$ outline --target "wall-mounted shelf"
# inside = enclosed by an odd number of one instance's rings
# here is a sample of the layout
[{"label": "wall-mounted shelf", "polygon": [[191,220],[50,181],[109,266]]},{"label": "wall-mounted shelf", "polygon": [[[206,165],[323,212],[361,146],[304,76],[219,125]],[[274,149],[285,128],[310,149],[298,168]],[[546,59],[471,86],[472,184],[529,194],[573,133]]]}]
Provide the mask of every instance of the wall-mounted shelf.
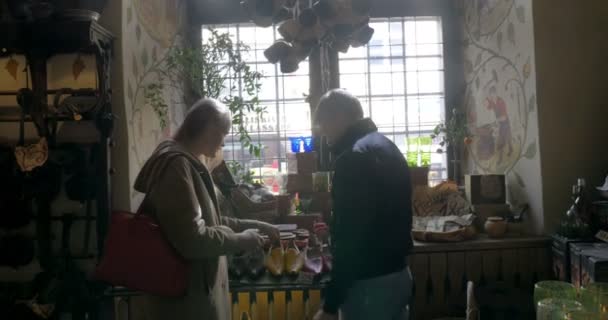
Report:
[{"label": "wall-mounted shelf", "polygon": [[114,36],[95,21],[86,21],[62,20],[46,19],[46,20],[29,23],[21,22],[0,22],[0,30],[3,30],[3,35],[0,39],[0,56],[5,56],[15,54],[22,54],[27,55],[32,52],[35,51],[49,55],[78,52],[96,54],[100,47],[110,48]]}]

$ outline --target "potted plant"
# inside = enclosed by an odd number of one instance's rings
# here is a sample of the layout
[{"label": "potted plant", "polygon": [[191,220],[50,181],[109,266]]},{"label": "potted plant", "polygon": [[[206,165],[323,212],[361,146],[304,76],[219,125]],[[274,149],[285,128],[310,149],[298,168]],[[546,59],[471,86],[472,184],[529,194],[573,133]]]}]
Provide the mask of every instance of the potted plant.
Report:
[{"label": "potted plant", "polygon": [[448,151],[451,151],[452,155],[451,164],[452,162],[452,175],[451,179],[457,183],[460,183],[460,170],[461,154],[463,145],[469,145],[472,141],[472,136],[469,132],[467,125],[466,116],[463,112],[459,111],[457,108],[453,108],[448,118],[445,122],[441,123],[435,127],[431,136],[432,139],[439,139],[440,148],[436,152],[441,153]]},{"label": "potted plant", "polygon": [[413,185],[428,185],[428,178],[429,168],[431,161],[431,150],[432,140],[430,136],[419,136],[419,137],[406,138],[407,149],[406,154],[406,158],[410,172],[410,178]]}]

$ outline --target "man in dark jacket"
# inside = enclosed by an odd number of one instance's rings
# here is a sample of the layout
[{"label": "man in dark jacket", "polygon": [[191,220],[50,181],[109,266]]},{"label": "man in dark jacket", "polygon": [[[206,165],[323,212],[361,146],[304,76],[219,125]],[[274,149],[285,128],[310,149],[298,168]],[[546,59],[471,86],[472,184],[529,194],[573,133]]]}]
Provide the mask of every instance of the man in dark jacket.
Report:
[{"label": "man in dark jacket", "polygon": [[395,144],[379,132],[372,119],[364,119],[362,107],[358,99],[344,90],[336,89],[328,92],[321,98],[315,116],[319,131],[327,140],[331,150],[334,172],[332,191],[333,215],[330,225],[333,262],[331,281],[326,289],[323,307],[315,316],[315,320],[337,319],[339,309],[343,320],[365,319],[384,320],[408,319],[407,305],[411,296],[412,278],[405,260],[412,246],[411,231],[412,216],[410,179],[407,164],[401,152]]}]

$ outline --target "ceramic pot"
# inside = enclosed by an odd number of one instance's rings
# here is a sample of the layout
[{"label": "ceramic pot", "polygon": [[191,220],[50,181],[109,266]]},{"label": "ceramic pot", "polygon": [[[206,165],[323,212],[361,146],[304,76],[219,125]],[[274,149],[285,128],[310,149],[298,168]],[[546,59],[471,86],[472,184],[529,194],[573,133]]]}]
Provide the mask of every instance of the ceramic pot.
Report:
[{"label": "ceramic pot", "polygon": [[291,45],[285,41],[281,40],[278,40],[264,51],[264,55],[269,62],[274,64],[286,58],[291,48]]},{"label": "ceramic pot", "polygon": [[489,237],[494,238],[499,238],[503,237],[506,233],[508,224],[502,217],[489,217],[486,221],[484,226],[485,230]]},{"label": "ceramic pot", "polygon": [[374,33],[374,29],[366,25],[360,29],[355,33],[353,41],[352,40],[351,44],[354,48],[359,47],[366,45],[371,39]]},{"label": "ceramic pot", "polygon": [[317,20],[317,16],[313,10],[312,8],[308,8],[306,9],[305,9],[299,14],[298,19],[299,23],[304,27],[308,28],[313,26],[316,24]]},{"label": "ceramic pot", "polygon": [[293,42],[296,38],[301,29],[301,25],[295,20],[294,19],[290,19],[285,21],[279,26],[277,30],[280,35],[285,41],[289,42]]}]

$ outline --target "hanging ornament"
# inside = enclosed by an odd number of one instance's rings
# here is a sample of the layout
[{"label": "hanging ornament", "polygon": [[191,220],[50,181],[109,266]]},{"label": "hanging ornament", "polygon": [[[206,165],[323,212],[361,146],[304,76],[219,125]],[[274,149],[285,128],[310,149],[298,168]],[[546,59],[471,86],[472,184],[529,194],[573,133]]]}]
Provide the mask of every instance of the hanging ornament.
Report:
[{"label": "hanging ornament", "polygon": [[17,80],[17,72],[19,64],[20,63],[11,56],[7,62],[5,66],[5,68],[14,80]]},{"label": "hanging ornament", "polygon": [[368,26],[370,25],[366,25],[356,31],[351,42],[351,46],[355,48],[363,46],[368,43],[371,39],[374,33],[374,29],[370,27]]},{"label": "hanging ornament", "polygon": [[309,28],[314,26],[317,22],[317,17],[315,13],[312,8],[308,8],[301,11],[298,17],[298,22],[304,27]]},{"label": "hanging ornament", "polygon": [[285,58],[288,54],[292,46],[287,42],[283,40],[279,40],[269,47],[264,51],[264,55],[269,62],[274,64]]},{"label": "hanging ornament", "polygon": [[82,72],[86,67],[86,66],[80,55],[77,55],[75,60],[74,61],[72,66],[72,70],[74,78],[74,80],[77,80]]}]

